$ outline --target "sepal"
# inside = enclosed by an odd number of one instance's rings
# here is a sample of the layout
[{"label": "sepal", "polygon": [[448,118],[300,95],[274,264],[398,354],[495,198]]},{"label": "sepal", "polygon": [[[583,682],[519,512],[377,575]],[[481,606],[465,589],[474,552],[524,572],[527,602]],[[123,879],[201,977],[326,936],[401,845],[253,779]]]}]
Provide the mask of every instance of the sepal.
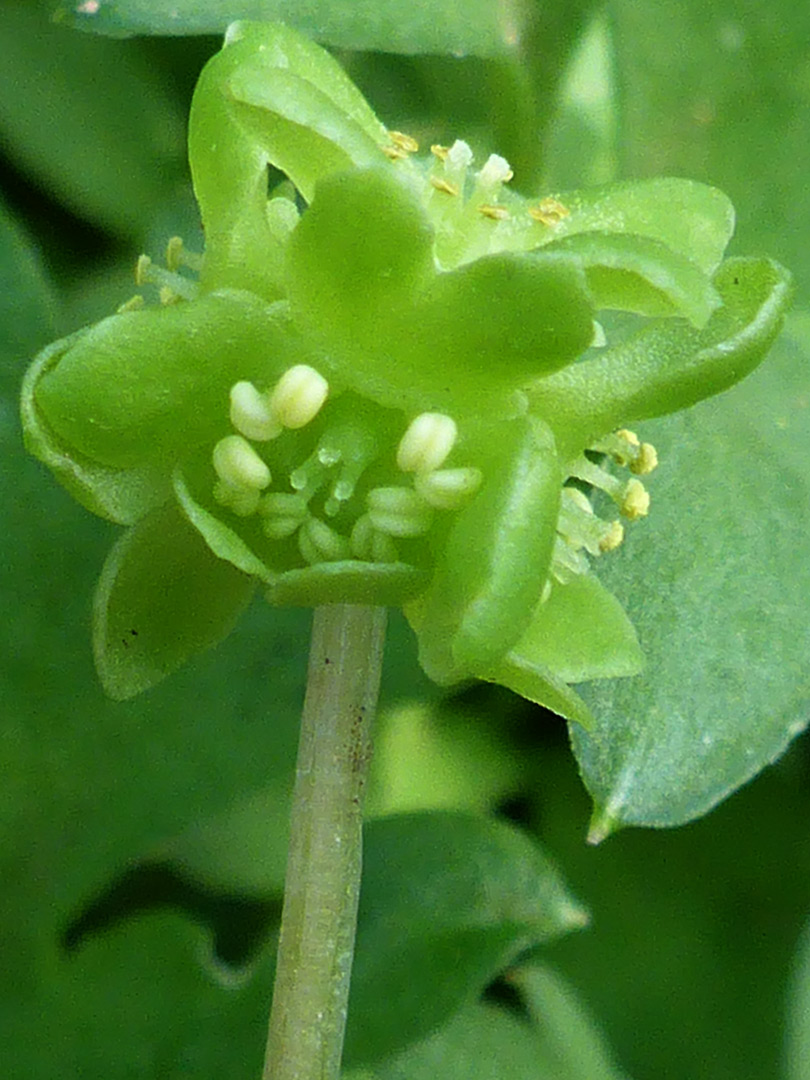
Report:
[{"label": "sepal", "polygon": [[132,525],[152,509],[164,503],[170,492],[168,475],[158,467],[148,465],[126,469],[120,469],[102,465],[67,446],[50,427],[37,403],[39,384],[60,362],[65,353],[89,331],[82,330],[49,346],[38,355],[27,370],[21,389],[21,418],[26,448],[49,468],[57,479],[80,504],[96,515],[122,525]]},{"label": "sepal", "polygon": [[114,314],[73,338],[41,368],[35,391],[36,405],[59,440],[73,452],[114,469],[162,468],[168,475],[173,463],[190,455],[197,447],[215,439],[227,424],[226,404],[230,387],[240,378],[268,384],[292,364],[307,358],[282,309],[246,292],[227,290],[187,302]]},{"label": "sepal", "polygon": [[93,642],[96,667],[105,691],[115,700],[125,700],[151,687],[185,663],[191,656],[207,649],[228,635],[252,596],[256,582],[226,562],[217,558],[172,503],[157,509],[122,535],[109,553],[96,590],[93,607]]}]

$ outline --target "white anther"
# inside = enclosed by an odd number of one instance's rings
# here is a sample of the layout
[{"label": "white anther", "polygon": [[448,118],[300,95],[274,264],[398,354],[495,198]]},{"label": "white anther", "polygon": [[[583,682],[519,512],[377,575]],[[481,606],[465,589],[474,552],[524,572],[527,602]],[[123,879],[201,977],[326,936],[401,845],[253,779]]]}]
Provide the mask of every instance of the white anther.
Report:
[{"label": "white anther", "polygon": [[496,154],[491,154],[480,171],[479,175],[479,179],[481,183],[488,186],[507,182],[514,176],[513,171],[507,160]]},{"label": "white anther", "polygon": [[472,164],[474,155],[469,145],[464,140],[456,140],[452,145],[448,151],[445,160],[447,166],[454,169],[462,169],[467,167]]},{"label": "white anther", "polygon": [[370,559],[372,542],[374,534],[374,528],[368,514],[363,514],[355,523],[350,536],[350,545],[353,556],[360,560],[366,561]]},{"label": "white anther", "polygon": [[309,554],[303,550],[305,546],[311,555],[312,550],[317,551],[318,557],[315,561],[339,561],[350,557],[350,547],[349,540],[338,533],[321,520],[313,517],[308,519],[303,526],[299,535],[304,547],[299,544],[305,559],[311,562]]},{"label": "white anther", "polygon": [[284,427],[294,429],[302,428],[316,416],[325,402],[329,389],[327,380],[310,366],[301,364],[288,369],[282,376],[273,391],[270,400],[270,409],[276,421]]},{"label": "white anther", "polygon": [[459,508],[478,491],[483,479],[481,470],[471,467],[439,470],[417,476],[414,485],[416,492],[423,497],[428,504],[439,510],[451,510]]},{"label": "white anther", "polygon": [[455,445],[458,433],[456,423],[449,415],[438,413],[422,413],[411,422],[399,444],[397,452],[397,465],[403,472],[427,472],[440,468]]},{"label": "white anther", "polygon": [[379,531],[395,537],[410,538],[421,536],[428,532],[432,522],[433,510],[417,492],[412,489],[401,487],[382,487],[371,490],[367,495],[368,515],[374,528]]},{"label": "white anther", "polygon": [[258,489],[250,488],[235,487],[220,479],[215,484],[213,494],[216,502],[228,508],[238,516],[247,517],[256,512],[259,503],[260,493]]},{"label": "white anther", "polygon": [[238,381],[230,390],[230,420],[239,433],[247,438],[259,441],[269,441],[281,433],[282,427],[273,417],[267,395],[260,392],[250,381]]},{"label": "white anther", "polygon": [[271,474],[269,468],[249,443],[241,435],[231,435],[223,438],[214,447],[212,458],[214,469],[221,480],[233,488],[262,490],[271,483]]}]

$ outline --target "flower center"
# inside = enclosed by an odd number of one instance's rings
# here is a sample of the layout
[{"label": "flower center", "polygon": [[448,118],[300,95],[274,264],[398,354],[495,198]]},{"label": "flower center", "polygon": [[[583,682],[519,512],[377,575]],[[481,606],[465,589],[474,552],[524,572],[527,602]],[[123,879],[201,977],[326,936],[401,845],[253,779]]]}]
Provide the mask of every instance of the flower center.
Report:
[{"label": "flower center", "polygon": [[238,518],[257,518],[264,540],[283,546],[287,561],[309,564],[347,560],[374,562],[420,561],[425,555],[424,539],[433,527],[435,517],[458,509],[474,496],[482,481],[481,471],[472,466],[445,467],[458,442],[458,428],[451,416],[439,413],[421,413],[408,424],[398,441],[391,433],[401,429],[400,413],[371,404],[348,392],[331,401],[327,380],[308,364],[288,368],[273,388],[261,390],[248,381],[235,382],[230,392],[230,420],[234,431],[220,440],[213,449],[214,499]]}]

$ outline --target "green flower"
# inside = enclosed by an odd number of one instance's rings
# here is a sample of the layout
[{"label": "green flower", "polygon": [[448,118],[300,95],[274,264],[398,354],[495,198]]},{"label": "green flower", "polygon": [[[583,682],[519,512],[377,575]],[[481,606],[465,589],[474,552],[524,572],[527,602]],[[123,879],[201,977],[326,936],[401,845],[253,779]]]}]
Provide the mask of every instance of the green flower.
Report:
[{"label": "green flower", "polygon": [[[34,363],[25,382],[22,410],[28,445],[88,509],[129,527],[105,565],[95,604],[95,651],[101,677],[113,697],[137,693],[228,632],[258,582],[272,604],[374,603],[402,605],[417,635],[423,667],[445,685],[473,677],[495,681],[585,724],[588,713],[571,683],[637,673],[643,660],[635,634],[618,601],[599,584],[590,562],[621,543],[624,519],[644,517],[650,500],[639,477],[653,470],[656,453],[625,425],[688,406],[735,383],[759,363],[777,332],[790,294],[787,272],[768,259],[721,259],[733,227],[733,211],[722,193],[694,182],[662,179],[527,200],[510,188],[511,169],[497,154],[478,164],[461,140],[419,158],[414,139],[384,127],[330,56],[285,27],[236,23],[200,78],[191,114],[190,159],[207,242],[202,259],[171,240],[164,270],[142,258],[139,279],[159,285],[161,305],[143,306],[139,298],[109,318],[49,347]],[[268,199],[268,164],[290,177]],[[602,311],[631,313],[608,322],[608,334],[594,318]],[[612,507],[603,520],[594,510],[593,499]]]}]

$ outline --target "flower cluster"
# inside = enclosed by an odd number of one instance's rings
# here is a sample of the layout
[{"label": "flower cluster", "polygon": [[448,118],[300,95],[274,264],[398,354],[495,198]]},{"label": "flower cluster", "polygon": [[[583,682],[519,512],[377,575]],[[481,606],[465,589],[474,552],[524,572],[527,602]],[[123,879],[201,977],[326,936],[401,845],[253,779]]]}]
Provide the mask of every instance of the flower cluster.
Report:
[{"label": "flower cluster", "polygon": [[[495,153],[477,167],[472,149],[461,140],[421,155],[415,138],[384,127],[329,54],[285,27],[236,23],[200,78],[191,113],[190,159],[206,237],[203,256],[171,239],[163,268],[142,257],[137,281],[156,286],[159,303],[146,306],[140,293],[108,319],[50,347],[34,363],[24,387],[23,414],[28,445],[91,510],[130,527],[105,568],[96,604],[96,655],[106,686],[117,697],[136,692],[227,631],[256,581],[273,604],[373,603],[401,605],[415,630],[425,671],[442,684],[474,677],[500,682],[574,720],[589,720],[572,682],[636,673],[642,661],[638,641],[618,601],[600,585],[590,562],[621,544],[625,522],[646,516],[650,502],[642,478],[656,466],[656,452],[625,425],[687,406],[730,385],[759,363],[775,334],[790,291],[785,271],[768,259],[721,259],[733,227],[733,211],[721,192],[690,181],[663,179],[527,199],[512,189],[512,168]],[[631,312],[620,334],[600,312]],[[289,178],[268,193],[268,165]]]}]

